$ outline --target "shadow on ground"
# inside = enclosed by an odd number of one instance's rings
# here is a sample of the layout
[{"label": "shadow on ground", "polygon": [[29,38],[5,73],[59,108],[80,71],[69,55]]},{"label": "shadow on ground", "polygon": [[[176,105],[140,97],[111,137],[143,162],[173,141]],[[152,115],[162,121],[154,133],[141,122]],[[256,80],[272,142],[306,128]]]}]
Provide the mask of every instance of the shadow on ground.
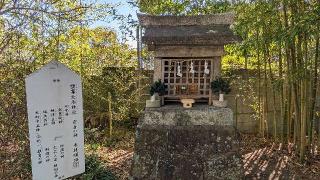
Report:
[{"label": "shadow on ground", "polygon": [[[294,155],[294,151],[291,151],[292,147],[284,146],[280,144],[276,144],[263,139],[252,136],[244,135],[242,139],[241,151],[243,160],[244,175],[245,179],[306,179],[308,180],[319,179],[320,175],[320,154],[310,158],[305,164],[300,164],[297,157]],[[129,174],[131,162],[133,154],[133,150],[121,150],[109,150],[106,152],[106,157],[108,157],[108,165],[120,179],[127,179]]]},{"label": "shadow on ground", "polygon": [[273,143],[263,139],[250,136],[243,136],[242,145],[241,149],[242,153],[244,172],[245,179],[311,179],[319,179],[320,175],[320,156],[318,155],[308,158],[310,159],[303,164],[300,164],[298,158],[293,150],[293,146],[291,144],[284,146],[280,143],[279,144]]}]

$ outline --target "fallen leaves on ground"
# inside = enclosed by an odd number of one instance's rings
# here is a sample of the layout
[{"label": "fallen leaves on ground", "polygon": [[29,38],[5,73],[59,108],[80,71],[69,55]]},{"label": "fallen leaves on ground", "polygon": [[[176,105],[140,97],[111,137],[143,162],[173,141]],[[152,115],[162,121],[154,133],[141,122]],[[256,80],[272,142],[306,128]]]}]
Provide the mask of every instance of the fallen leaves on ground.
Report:
[{"label": "fallen leaves on ground", "polygon": [[291,143],[288,144],[276,143],[271,139],[260,138],[253,135],[242,135],[241,147],[241,151],[243,159],[245,177],[249,179],[315,179],[319,179],[320,175],[320,154],[309,155],[307,160],[302,163],[299,160],[295,146]]},{"label": "fallen leaves on ground", "polygon": [[[312,179],[319,179],[320,175],[320,156],[319,151],[312,155],[308,155],[308,159],[302,163],[299,160],[294,144],[288,144],[276,143],[271,139],[260,138],[254,135],[241,135],[241,152],[243,159],[244,176],[248,179]],[[86,147],[86,154],[94,154],[98,156],[105,167],[109,169],[120,179],[128,179],[130,171],[134,148],[134,132],[129,137],[129,135],[117,142],[115,146],[109,147],[101,145],[95,148]],[[26,177],[31,178],[29,173],[23,173],[24,176],[16,174],[14,170],[18,168],[15,166],[22,163],[17,163],[19,147],[17,145],[10,143],[5,144],[1,144],[1,150],[0,154],[1,160],[1,169],[0,173],[3,175],[15,174],[16,175],[14,179],[20,179],[20,177]],[[15,168],[7,168],[9,167],[15,167]]]}]

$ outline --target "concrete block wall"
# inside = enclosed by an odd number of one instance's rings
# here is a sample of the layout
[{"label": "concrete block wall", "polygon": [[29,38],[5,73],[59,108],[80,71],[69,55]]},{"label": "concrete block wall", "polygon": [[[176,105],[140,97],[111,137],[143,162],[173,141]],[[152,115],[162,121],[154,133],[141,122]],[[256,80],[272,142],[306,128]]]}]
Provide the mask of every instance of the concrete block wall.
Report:
[{"label": "concrete block wall", "polygon": [[[259,121],[257,117],[257,112],[253,109],[254,99],[250,95],[258,93],[257,80],[256,76],[254,74],[250,74],[249,77],[250,81],[246,81],[240,78],[240,82],[232,83],[231,88],[232,89],[231,93],[225,96],[226,100],[228,100],[228,106],[233,112],[234,125],[240,132],[253,134],[259,132]],[[268,128],[268,132],[271,134],[273,131],[273,116],[274,110],[273,97],[271,93],[272,91],[270,87],[269,87],[267,96],[268,102],[267,124]],[[286,127],[287,125],[285,121],[284,123],[279,119],[280,115],[280,100],[278,96],[276,96],[276,103],[275,103],[277,123],[277,131],[279,134],[282,130],[286,131]],[[251,92],[244,92],[239,89],[243,88],[241,86],[245,83],[250,83],[253,88],[251,88]],[[320,111],[320,85],[317,98],[317,107],[318,111]],[[153,79],[151,75],[152,71],[148,71],[151,83]],[[243,76],[244,72],[241,72],[239,76]],[[264,91],[264,89],[261,89],[262,94]],[[232,81],[238,81],[237,79]]]}]

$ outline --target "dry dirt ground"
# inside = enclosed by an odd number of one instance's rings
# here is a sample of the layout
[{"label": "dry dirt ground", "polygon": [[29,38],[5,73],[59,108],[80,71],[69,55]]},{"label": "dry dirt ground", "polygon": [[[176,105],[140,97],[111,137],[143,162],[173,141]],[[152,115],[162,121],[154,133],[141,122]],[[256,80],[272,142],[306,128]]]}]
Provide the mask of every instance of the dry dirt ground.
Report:
[{"label": "dry dirt ground", "polygon": [[30,163],[25,159],[30,160],[29,155],[28,157],[29,152],[16,144],[13,143],[0,141],[0,180],[17,179],[31,179],[31,168],[29,165]]},{"label": "dry dirt ground", "polygon": [[[289,146],[283,146],[264,139],[255,137],[256,136],[242,135],[241,153],[243,158],[243,164],[245,179],[311,179],[320,180],[320,154],[310,157],[309,160],[302,164],[299,162],[298,158],[292,150],[293,148]],[[119,148],[117,149],[101,148],[95,153],[101,154],[107,165],[120,179],[127,179],[129,174],[131,162],[133,154],[133,147],[125,149]]]},{"label": "dry dirt ground", "polygon": [[[244,135],[242,137],[241,152],[243,159],[243,163],[245,179],[316,179],[320,179],[320,155],[319,153],[311,157],[303,163],[299,163],[298,158],[290,145],[283,146],[279,144],[274,143],[270,140],[266,140],[255,136]],[[100,146],[90,152],[98,155],[107,168],[111,170],[119,179],[128,179],[133,153],[133,137],[125,139],[113,148]],[[15,157],[15,153],[17,148],[10,144],[6,147],[2,145],[0,154],[1,160],[0,167],[0,179],[2,179],[1,173],[7,173],[12,170],[17,169],[17,167],[8,169],[8,167],[12,167],[11,161],[15,161],[20,158]],[[28,177],[22,178],[17,177],[8,179],[28,179]],[[16,172],[10,172],[11,176]]]},{"label": "dry dirt ground", "polygon": [[252,136],[246,135],[242,136],[242,140],[241,151],[243,159],[243,164],[245,176],[245,179],[309,179],[313,180],[320,179],[320,154],[315,153],[315,155],[308,157],[310,158],[303,163],[300,163],[299,159],[295,152],[292,144],[287,145],[283,145],[280,143],[274,143],[270,140],[259,138]]}]

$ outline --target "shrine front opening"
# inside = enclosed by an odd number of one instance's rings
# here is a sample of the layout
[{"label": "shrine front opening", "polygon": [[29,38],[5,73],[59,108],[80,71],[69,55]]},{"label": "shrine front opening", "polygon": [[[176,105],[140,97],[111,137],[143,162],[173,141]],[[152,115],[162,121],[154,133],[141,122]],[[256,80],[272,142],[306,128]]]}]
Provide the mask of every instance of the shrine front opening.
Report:
[{"label": "shrine front opening", "polygon": [[212,63],[213,59],[208,58],[204,59],[199,59],[192,58],[188,59],[162,59],[162,63],[163,63],[162,67],[163,80],[166,85],[166,92],[164,96],[166,101],[175,100],[182,98],[188,98],[207,101],[208,102],[211,95],[210,82],[212,81],[211,74],[213,72],[213,68]]}]

